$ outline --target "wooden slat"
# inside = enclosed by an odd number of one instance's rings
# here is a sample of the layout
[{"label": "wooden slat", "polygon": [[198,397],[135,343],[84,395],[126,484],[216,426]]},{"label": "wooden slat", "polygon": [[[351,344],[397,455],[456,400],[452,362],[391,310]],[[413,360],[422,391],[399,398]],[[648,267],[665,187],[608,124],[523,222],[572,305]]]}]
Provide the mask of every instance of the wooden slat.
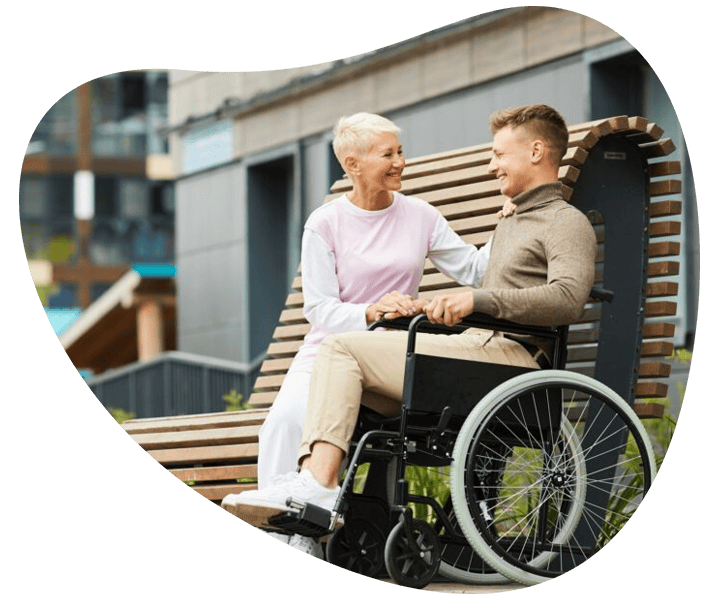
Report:
[{"label": "wooden slat", "polygon": [[644,419],[648,419],[661,418],[664,413],[664,407],[662,404],[641,402],[642,403],[635,403],[632,408],[639,418]]},{"label": "wooden slat", "polygon": [[675,330],[675,324],[664,322],[649,322],[644,324],[642,329],[643,339],[657,338],[662,337],[673,337]]},{"label": "wooden slat", "polygon": [[652,258],[672,256],[676,256],[680,254],[680,246],[678,242],[665,241],[661,242],[656,242],[648,244],[648,256]]},{"label": "wooden slat", "polygon": [[145,450],[158,450],[172,448],[184,448],[240,444],[257,441],[260,425],[248,425],[237,427],[221,427],[209,429],[173,431],[156,433],[132,434],[133,439]]},{"label": "wooden slat", "polygon": [[286,372],[289,368],[292,362],[293,358],[284,358],[282,359],[268,359],[264,361],[261,367],[261,373],[266,374],[282,372]]},{"label": "wooden slat", "polygon": [[657,281],[655,282],[649,282],[646,286],[646,294],[649,298],[653,298],[667,296],[677,296],[679,289],[679,284],[674,281]]},{"label": "wooden slat", "polygon": [[643,378],[660,377],[664,378],[669,377],[671,370],[670,364],[666,362],[641,362],[638,368],[638,377]]},{"label": "wooden slat", "polygon": [[212,467],[195,467],[176,469],[170,469],[170,472],[179,479],[186,482],[193,481],[216,481],[246,479],[257,478],[257,466],[253,464],[246,464],[244,465],[216,466]]},{"label": "wooden slat", "polygon": [[641,357],[670,357],[674,350],[674,345],[670,342],[652,341],[650,342],[646,342],[641,345]]},{"label": "wooden slat", "polygon": [[202,414],[128,420],[121,425],[129,435],[179,431],[200,430],[221,427],[235,427],[239,425],[256,425],[263,422],[267,414],[267,410],[247,410],[241,411]]},{"label": "wooden slat", "polygon": [[676,150],[676,146],[670,138],[663,138],[663,139],[645,144],[640,144],[639,147],[646,158],[650,159],[665,156]]},{"label": "wooden slat", "polygon": [[[644,402],[637,402],[632,405],[632,409],[640,419],[652,419],[661,418],[664,413],[664,406],[658,403]],[[569,420],[572,422],[584,421],[585,417],[584,412],[585,406],[571,407],[566,413]]]},{"label": "wooden slat", "polygon": [[289,342],[272,342],[268,348],[267,355],[272,358],[281,358],[296,354],[302,344],[302,341],[291,341]]},{"label": "wooden slat", "polygon": [[649,224],[648,231],[649,237],[654,237],[675,236],[681,234],[681,223],[678,221],[663,221],[659,222],[654,222]]},{"label": "wooden slat", "polygon": [[680,161],[666,161],[664,162],[660,162],[650,163],[648,166],[648,174],[652,178],[667,176],[681,174],[681,165]]},{"label": "wooden slat", "polygon": [[679,262],[675,261],[657,261],[648,263],[647,274],[649,278],[660,277],[674,276],[679,274]]},{"label": "wooden slat", "polygon": [[279,321],[280,323],[289,325],[294,324],[298,324],[302,323],[307,322],[303,312],[303,308],[291,308],[282,311]]},{"label": "wooden slat", "polygon": [[677,194],[681,193],[681,180],[669,179],[667,180],[662,180],[651,182],[649,186],[649,190],[650,196],[655,197]]},{"label": "wooden slat", "polygon": [[291,339],[300,339],[306,335],[310,330],[310,326],[307,322],[302,324],[287,325],[276,328],[273,334],[273,339],[280,341]]},{"label": "wooden slat", "polygon": [[663,132],[662,128],[653,123],[648,125],[647,129],[627,136],[627,139],[639,145],[658,141],[661,137]]},{"label": "wooden slat", "polygon": [[673,316],[677,313],[677,302],[659,301],[657,302],[647,302],[645,306],[645,317],[648,318],[654,317]]},{"label": "wooden slat", "polygon": [[252,394],[249,400],[250,404],[257,407],[271,406],[277,394],[275,391],[271,392],[264,392],[260,391]]},{"label": "wooden slat", "polygon": [[301,293],[291,293],[288,297],[286,303],[286,308],[298,307],[302,309],[304,303],[304,299]]},{"label": "wooden slat", "polygon": [[245,483],[241,484],[212,485],[208,486],[204,485],[188,486],[192,489],[209,500],[219,503],[226,495],[239,493],[245,491],[257,489],[257,483]]},{"label": "wooden slat", "polygon": [[569,147],[566,153],[561,162],[562,165],[571,165],[576,167],[580,167],[584,164],[586,160],[588,155],[588,151],[578,146],[573,147]]},{"label": "wooden slat", "polygon": [[193,448],[151,450],[147,453],[164,466],[169,466],[186,464],[190,465],[198,463],[216,463],[240,460],[248,462],[256,461],[258,453],[258,443],[244,443],[242,444],[224,445]]},{"label": "wooden slat", "polygon": [[667,384],[654,381],[647,382],[641,381],[636,384],[635,389],[635,398],[661,398],[667,396],[668,386]]},{"label": "wooden slat", "polygon": [[279,389],[284,379],[284,375],[271,375],[267,376],[261,376],[256,379],[255,386],[256,389],[268,390],[269,389]]},{"label": "wooden slat", "polygon": [[664,200],[666,201],[651,202],[649,208],[648,212],[651,219],[656,219],[662,217],[680,215],[682,212],[682,203],[677,200]]}]

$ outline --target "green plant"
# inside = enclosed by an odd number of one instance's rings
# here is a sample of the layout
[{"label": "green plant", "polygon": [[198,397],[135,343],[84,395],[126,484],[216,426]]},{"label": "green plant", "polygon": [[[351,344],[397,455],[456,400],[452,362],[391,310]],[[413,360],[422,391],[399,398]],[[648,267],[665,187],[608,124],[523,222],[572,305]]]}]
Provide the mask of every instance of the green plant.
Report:
[{"label": "green plant", "polygon": [[135,418],[135,413],[123,410],[123,409],[111,407],[107,409],[116,421],[120,424],[127,420]]},{"label": "green plant", "polygon": [[[68,262],[75,256],[77,249],[77,243],[72,237],[65,235],[60,235],[54,237],[38,250],[29,257],[30,260],[45,261],[55,264],[63,264]],[[36,284],[36,290],[43,306],[48,306],[50,297],[57,293],[58,289],[58,285],[53,283],[48,284]]]},{"label": "green plant", "polygon": [[[639,461],[632,460],[639,456],[637,445],[634,440],[628,445],[625,455],[621,458],[620,463],[635,465],[633,469],[629,469],[625,474],[626,486],[622,493],[617,495],[614,502],[608,508],[607,515],[601,531],[598,543],[599,548],[606,545],[631,517],[637,507],[635,491],[642,482],[642,476]],[[665,410],[660,418],[644,420],[643,425],[652,443],[655,456],[656,468],[660,469],[675,431],[677,419],[667,411],[670,403],[669,398],[654,398],[649,401],[665,406]],[[686,349],[676,349],[671,358],[677,362],[690,363],[693,354]],[[684,399],[685,387],[683,383],[678,383],[680,402],[681,407]]]},{"label": "green plant", "polygon": [[243,396],[233,388],[226,394],[221,397],[226,404],[225,409],[228,412],[244,410],[251,408],[251,406],[249,402],[243,400]]}]

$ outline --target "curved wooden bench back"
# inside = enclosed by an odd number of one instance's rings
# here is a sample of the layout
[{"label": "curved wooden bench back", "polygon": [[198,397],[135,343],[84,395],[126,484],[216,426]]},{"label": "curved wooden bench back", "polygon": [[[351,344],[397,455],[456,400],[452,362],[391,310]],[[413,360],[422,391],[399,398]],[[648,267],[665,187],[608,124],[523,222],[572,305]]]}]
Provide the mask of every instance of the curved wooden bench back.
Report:
[{"label": "curved wooden bench back", "polygon": [[[678,286],[671,278],[678,273],[680,222],[671,218],[681,212],[678,162],[661,160],[676,148],[658,126],[640,117],[617,117],[570,127],[570,144],[559,171],[565,199],[591,214],[599,240],[596,281],[615,291],[614,303],[602,307],[589,302],[582,320],[570,328],[567,368],[602,379],[631,402],[665,396],[670,366],[659,359],[672,355],[674,326],[667,318],[676,314]],[[123,426],[136,441],[169,470],[206,497],[217,502],[226,494],[256,486],[257,432],[309,327],[302,313],[302,278],[297,274],[250,400],[255,409],[241,412],[127,421]],[[496,214],[504,202],[497,179],[487,173],[492,144],[485,144],[408,160],[403,176],[403,193],[420,197],[438,208],[464,240],[479,247],[490,239],[497,221]],[[427,260],[419,296],[428,298],[441,291],[461,289],[456,283],[440,273]],[[662,405],[638,401],[634,410],[643,417],[661,416]],[[351,188],[346,178],[333,184],[328,202]],[[623,324],[621,329],[607,325],[619,319]],[[621,368],[612,360],[621,355]]]}]

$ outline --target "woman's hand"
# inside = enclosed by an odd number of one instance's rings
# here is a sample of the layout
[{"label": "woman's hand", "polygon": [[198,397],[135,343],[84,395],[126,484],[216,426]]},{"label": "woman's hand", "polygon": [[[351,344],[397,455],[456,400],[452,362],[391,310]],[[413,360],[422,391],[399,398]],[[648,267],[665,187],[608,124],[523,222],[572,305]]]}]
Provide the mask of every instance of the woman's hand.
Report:
[{"label": "woman's hand", "polygon": [[502,208],[497,214],[497,216],[499,219],[510,216],[514,213],[516,206],[510,199],[506,199]]},{"label": "woman's hand", "polygon": [[409,316],[418,314],[424,307],[427,303],[427,300],[413,300],[411,296],[395,291],[385,295],[376,303],[369,306],[366,310],[366,319],[368,324],[384,318],[387,320],[391,320],[401,316]]}]

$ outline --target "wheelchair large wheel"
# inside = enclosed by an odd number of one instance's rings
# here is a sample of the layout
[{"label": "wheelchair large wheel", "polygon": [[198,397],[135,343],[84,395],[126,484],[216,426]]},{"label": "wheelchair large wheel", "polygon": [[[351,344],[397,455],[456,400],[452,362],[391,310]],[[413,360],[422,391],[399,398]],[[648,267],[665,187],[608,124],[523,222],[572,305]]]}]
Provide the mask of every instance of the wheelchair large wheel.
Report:
[{"label": "wheelchair large wheel", "polygon": [[443,513],[447,516],[448,524],[438,520],[434,526],[440,538],[441,558],[438,571],[440,575],[461,583],[474,584],[500,584],[509,582],[505,576],[498,573],[479,556],[465,538],[459,526],[451,498],[449,498],[443,507]]},{"label": "wheelchair large wheel", "polygon": [[[589,558],[618,532],[646,493],[655,474],[654,456],[647,434],[631,408],[611,389],[586,376],[564,371],[539,371],[517,377],[497,387],[476,406],[462,427],[454,448],[451,493],[460,527],[474,550],[496,571],[518,582],[528,585],[544,581],[568,571]],[[488,456],[496,456],[505,463],[501,473],[487,472]]]}]

